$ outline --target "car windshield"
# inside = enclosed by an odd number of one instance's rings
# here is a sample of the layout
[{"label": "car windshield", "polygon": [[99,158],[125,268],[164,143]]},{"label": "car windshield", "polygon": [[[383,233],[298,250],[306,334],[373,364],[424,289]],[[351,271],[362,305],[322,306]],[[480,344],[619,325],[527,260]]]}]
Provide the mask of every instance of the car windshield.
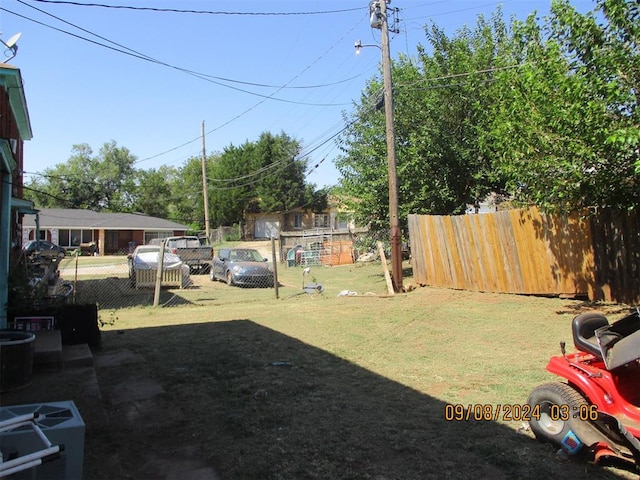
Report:
[{"label": "car windshield", "polygon": [[264,260],[260,253],[256,250],[246,249],[240,249],[238,250],[232,250],[230,253],[230,259],[233,261],[238,261],[261,262]]}]

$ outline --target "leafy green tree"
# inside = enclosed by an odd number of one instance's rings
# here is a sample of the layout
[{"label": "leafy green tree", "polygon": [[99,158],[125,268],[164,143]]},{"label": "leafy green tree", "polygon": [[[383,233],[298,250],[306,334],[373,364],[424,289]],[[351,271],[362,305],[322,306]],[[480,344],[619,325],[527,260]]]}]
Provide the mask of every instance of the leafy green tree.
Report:
[{"label": "leafy green tree", "polygon": [[254,198],[260,211],[266,212],[285,211],[307,204],[310,199],[306,198],[305,171],[307,167],[307,160],[298,158],[301,148],[299,143],[283,133],[276,137],[270,133],[263,133],[255,145],[252,162],[254,170],[269,169],[269,173],[261,177],[260,181],[256,183],[255,194]]},{"label": "leafy green tree", "polygon": [[44,170],[42,176],[27,183],[26,188],[27,197],[35,202],[40,207],[84,208],[99,211],[129,211],[132,203],[130,193],[134,188],[133,179],[135,157],[125,147],[120,147],[113,141],[103,145],[96,157],[88,144],[73,145],[72,154],[68,162]]},{"label": "leafy green tree", "polygon": [[[182,223],[190,225],[193,230],[203,230],[205,226],[204,217],[203,183],[202,176],[202,159],[199,157],[194,157],[187,160],[184,165],[176,170],[175,175],[170,181],[173,203],[173,207],[170,212],[170,219]],[[209,168],[210,158],[207,162],[207,175],[209,175]]]},{"label": "leafy green tree", "polygon": [[[405,219],[408,213],[441,214],[463,213],[467,205],[481,201],[490,191],[502,189],[502,183],[493,166],[491,158],[482,152],[478,133],[486,123],[488,106],[494,101],[492,82],[498,69],[511,66],[518,57],[517,45],[513,44],[509,31],[499,11],[489,20],[479,17],[476,29],[463,28],[450,38],[434,24],[424,32],[432,53],[428,53],[425,47],[419,46],[417,58],[400,57],[393,65],[392,72],[394,86],[395,120],[400,219]],[[377,78],[369,82],[341,140],[341,147],[344,154],[335,162],[341,174],[340,189],[360,223],[369,223],[374,230],[386,229],[388,224],[388,191],[385,124],[383,112],[378,108],[382,89],[381,80]]]},{"label": "leafy green tree", "polygon": [[517,36],[526,48],[526,63],[516,72],[502,72],[499,83],[499,99],[491,109],[492,123],[483,135],[486,151],[492,151],[512,191],[517,192],[522,202],[535,204],[547,210],[571,211],[600,206],[635,209],[640,203],[638,156],[640,133],[637,112],[637,94],[640,83],[640,15],[637,5],[623,0],[598,0],[596,11],[581,15],[564,0],[555,0],[552,5],[552,16],[546,27],[541,27],[531,18],[519,26]]},{"label": "leafy green tree", "polygon": [[[25,187],[26,196],[42,208],[62,207],[112,211],[134,211],[187,224],[194,230],[203,230],[205,225],[202,170],[202,160],[198,157],[190,158],[179,168],[164,166],[158,169],[138,170],[134,168],[135,158],[126,148],[118,147],[115,142],[105,143],[96,157],[89,146],[84,144],[74,146],[69,162],[45,170],[41,176],[34,177]],[[306,159],[298,158],[301,150],[299,143],[283,133],[277,136],[264,132],[256,142],[247,142],[240,147],[228,146],[223,153],[209,156],[205,163],[209,202],[209,213],[212,226],[231,225],[243,221],[247,212],[282,212],[298,207],[312,208],[318,211],[327,207],[327,192],[305,182]]]},{"label": "leafy green tree", "polygon": [[259,177],[264,172],[256,172],[252,171],[253,144],[246,142],[242,146],[238,147],[231,145],[225,148],[221,155],[213,164],[212,173],[209,179],[209,196],[212,207],[210,210],[213,224],[217,226],[237,224],[242,221],[249,202],[253,196],[252,191]]},{"label": "leafy green tree", "polygon": [[256,142],[246,142],[238,147],[231,145],[227,147],[213,164],[209,181],[211,216],[215,225],[229,225],[243,221],[247,212],[284,212],[297,207],[321,208],[326,205],[326,191],[315,191],[315,186],[305,182],[306,159],[299,159],[301,149],[299,143],[284,133],[276,136],[265,131]]},{"label": "leafy green tree", "polygon": [[157,169],[141,170],[137,170],[135,174],[135,187],[132,197],[133,204],[131,210],[160,218],[169,218],[171,212],[175,210],[171,185],[173,180],[176,176],[176,172],[173,167],[163,166]]}]

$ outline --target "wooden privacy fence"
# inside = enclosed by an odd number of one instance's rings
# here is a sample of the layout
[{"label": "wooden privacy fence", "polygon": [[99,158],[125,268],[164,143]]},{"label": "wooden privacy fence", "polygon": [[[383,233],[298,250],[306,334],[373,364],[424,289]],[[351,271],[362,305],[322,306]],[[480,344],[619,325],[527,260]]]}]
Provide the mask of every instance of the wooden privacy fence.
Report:
[{"label": "wooden privacy fence", "polygon": [[453,216],[408,215],[408,221],[414,279],[418,284],[487,292],[545,295],[567,295],[588,296],[592,300],[615,301],[625,303],[637,303],[640,299],[639,290],[640,254],[640,229],[637,215],[619,214],[606,211],[592,217],[545,215],[535,208],[523,210],[511,210],[484,214]]}]

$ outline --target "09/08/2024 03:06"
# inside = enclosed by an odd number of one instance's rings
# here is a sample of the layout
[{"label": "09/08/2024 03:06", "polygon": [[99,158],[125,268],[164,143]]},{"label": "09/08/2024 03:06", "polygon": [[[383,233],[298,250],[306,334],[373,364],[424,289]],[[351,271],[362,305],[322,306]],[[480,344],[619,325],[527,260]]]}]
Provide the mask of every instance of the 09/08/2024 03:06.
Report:
[{"label": "09/08/2024 03:06", "polygon": [[572,418],[587,421],[597,421],[599,416],[596,405],[583,405],[571,406],[567,404],[555,404],[545,405],[543,409],[540,405],[531,405],[525,404],[446,404],[444,411],[445,421],[467,421],[471,420],[478,421],[530,421],[531,419],[540,420],[541,416],[547,415],[552,421],[567,421]]}]

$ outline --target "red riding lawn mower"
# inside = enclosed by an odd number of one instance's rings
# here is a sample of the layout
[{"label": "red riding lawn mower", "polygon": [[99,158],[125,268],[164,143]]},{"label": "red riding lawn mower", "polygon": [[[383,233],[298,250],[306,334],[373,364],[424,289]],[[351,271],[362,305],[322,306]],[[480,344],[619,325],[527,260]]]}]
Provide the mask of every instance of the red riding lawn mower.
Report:
[{"label": "red riding lawn mower", "polygon": [[549,372],[564,378],[566,382],[555,382],[542,385],[533,390],[528,399],[528,403],[532,408],[530,426],[537,439],[558,446],[568,455],[583,454],[591,455],[595,463],[601,462],[640,472],[640,309],[610,324],[605,316],[595,313],[586,313],[576,316],[572,323],[573,338],[577,353],[566,354],[565,342],[560,343],[561,355],[552,357],[546,367]]}]

